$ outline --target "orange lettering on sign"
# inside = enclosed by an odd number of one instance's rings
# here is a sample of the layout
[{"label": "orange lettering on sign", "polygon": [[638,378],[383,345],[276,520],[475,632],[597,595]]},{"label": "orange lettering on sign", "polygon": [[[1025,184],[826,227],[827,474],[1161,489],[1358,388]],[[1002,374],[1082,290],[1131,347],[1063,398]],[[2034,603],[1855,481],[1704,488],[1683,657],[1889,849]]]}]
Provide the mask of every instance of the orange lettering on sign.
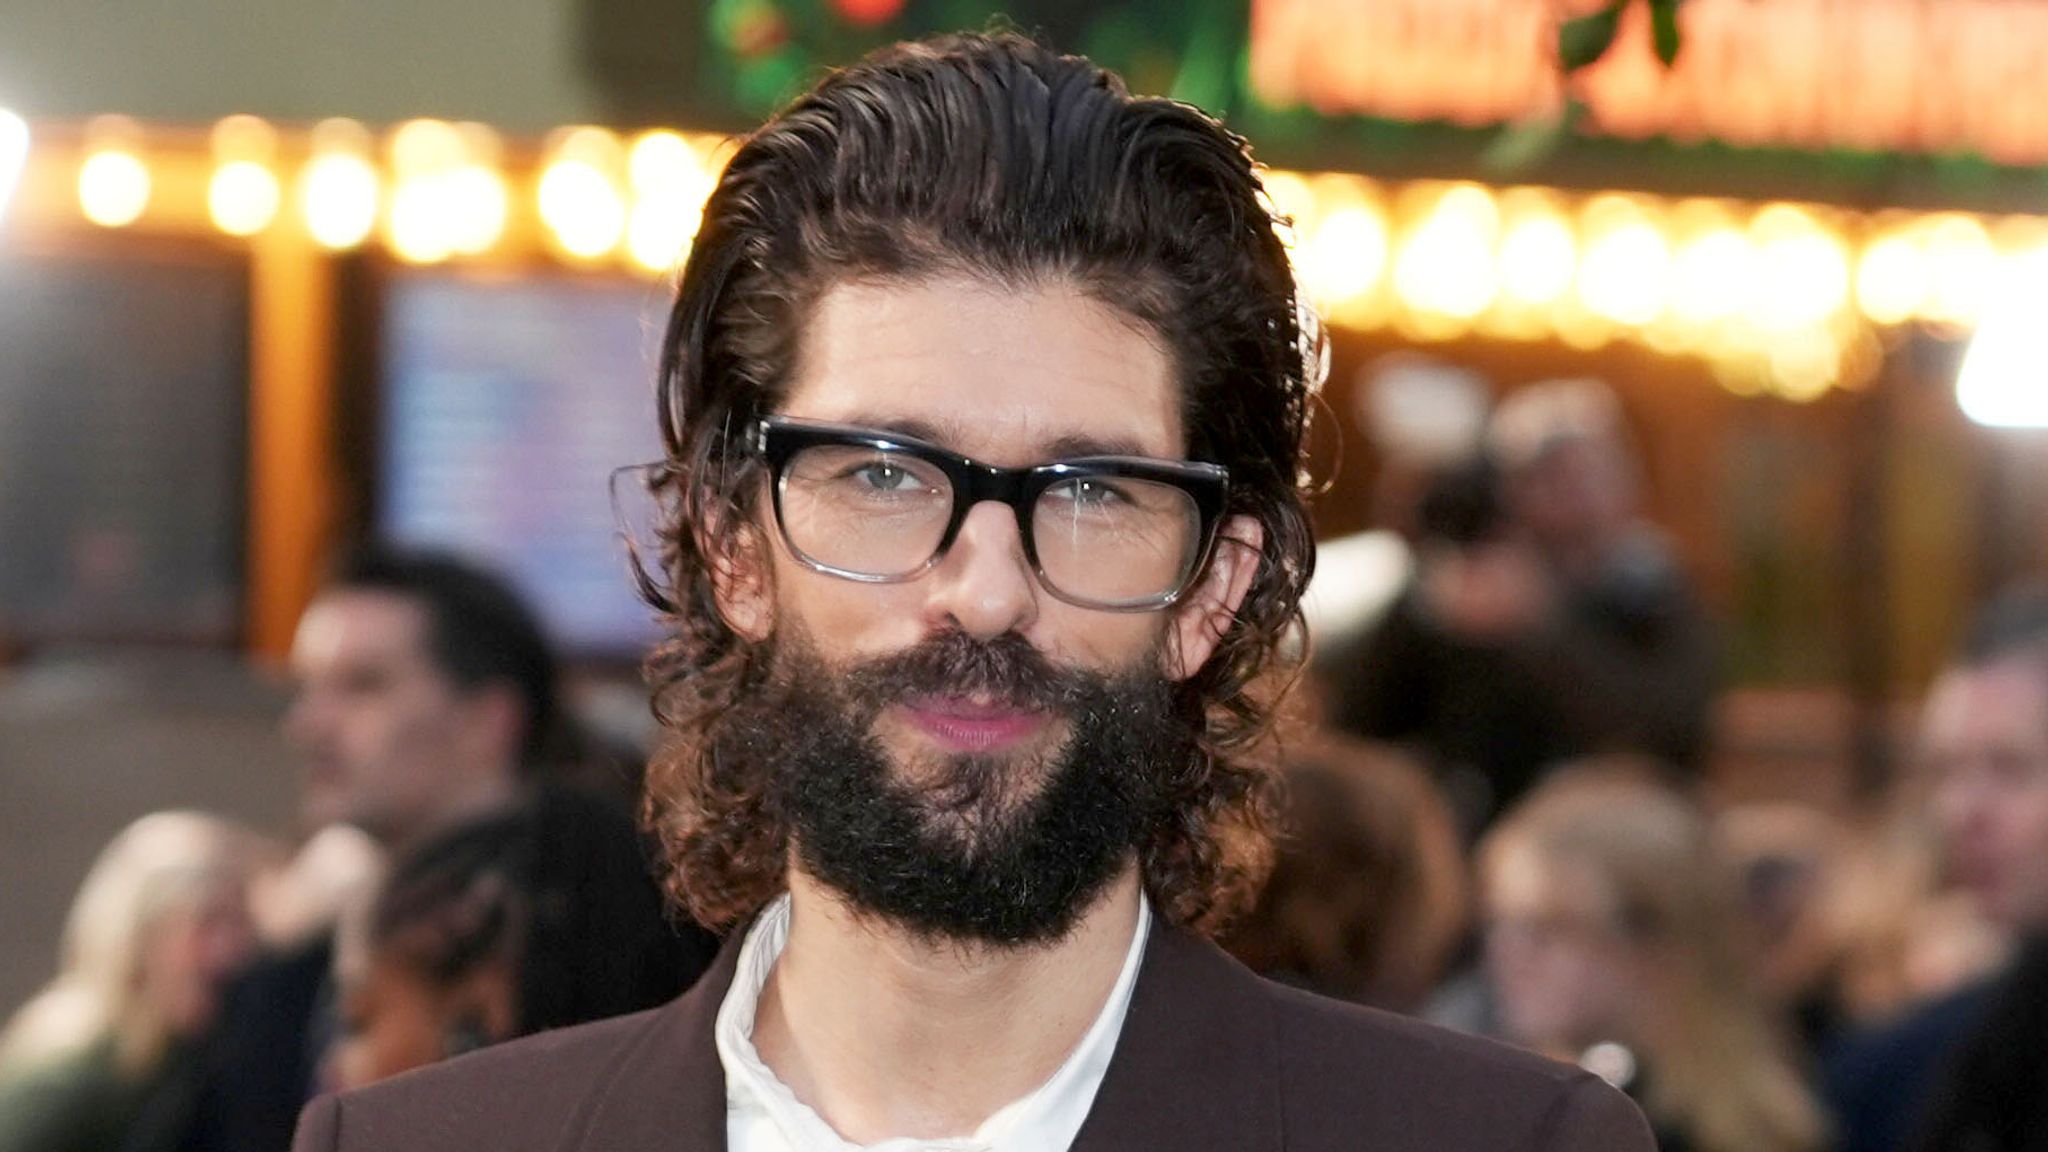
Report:
[{"label": "orange lettering on sign", "polygon": [[[1679,10],[1685,48],[1673,69],[1654,60],[1645,11],[1632,4],[1613,50],[1573,82],[1592,110],[1595,130],[1623,138],[1662,136],[1684,141],[1710,137],[1736,144],[1908,151],[1976,151],[2006,165],[2048,164],[2048,4],[2021,0],[1685,0]],[[1560,92],[1552,50],[1558,18],[1598,7],[1595,0],[1253,0],[1250,75],[1255,92],[1275,106],[1307,105],[1326,112],[1486,125],[1519,119],[1553,108]]]}]

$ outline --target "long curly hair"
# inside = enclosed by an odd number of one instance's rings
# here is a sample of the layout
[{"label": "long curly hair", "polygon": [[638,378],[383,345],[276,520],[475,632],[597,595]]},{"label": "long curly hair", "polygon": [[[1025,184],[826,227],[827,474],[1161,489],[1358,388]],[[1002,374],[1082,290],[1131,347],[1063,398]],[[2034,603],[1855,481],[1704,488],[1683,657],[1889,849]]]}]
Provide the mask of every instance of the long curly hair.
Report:
[{"label": "long curly hair", "polygon": [[642,589],[671,629],[646,663],[657,714],[670,733],[647,773],[646,819],[665,850],[670,894],[704,925],[725,929],[749,917],[785,887],[790,831],[768,796],[764,767],[717,756],[722,716],[767,676],[769,645],[738,635],[720,614],[713,580],[757,522],[761,472],[741,433],[782,397],[808,310],[837,282],[966,273],[1006,285],[1071,284],[1146,326],[1173,355],[1190,456],[1229,468],[1229,514],[1253,517],[1263,528],[1260,562],[1248,594],[1208,662],[1177,687],[1176,709],[1196,735],[1193,754],[1167,780],[1172,812],[1139,847],[1144,883],[1158,910],[1173,922],[1213,933],[1252,900],[1270,864],[1272,714],[1298,670],[1299,600],[1314,563],[1302,459],[1305,428],[1323,362],[1320,332],[1298,302],[1291,268],[1246,143],[1197,109],[1165,99],[1133,97],[1114,74],[1014,33],[952,35],[889,47],[829,76],[739,146],[709,199],[668,320],[657,387],[666,458],[649,481],[659,508],[660,579],[642,573]]}]

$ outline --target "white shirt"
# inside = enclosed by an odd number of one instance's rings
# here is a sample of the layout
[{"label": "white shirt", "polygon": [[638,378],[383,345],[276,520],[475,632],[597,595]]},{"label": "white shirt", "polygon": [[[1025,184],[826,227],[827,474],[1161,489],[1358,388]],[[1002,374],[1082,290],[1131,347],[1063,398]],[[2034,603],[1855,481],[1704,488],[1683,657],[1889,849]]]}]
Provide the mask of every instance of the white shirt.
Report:
[{"label": "white shirt", "polygon": [[761,1059],[751,1039],[760,993],[788,941],[790,898],[785,894],[762,912],[742,944],[734,980],[723,1001],[715,1024],[715,1037],[727,1085],[728,1152],[1040,1152],[1068,1148],[1084,1122],[1107,1069],[1130,1002],[1150,924],[1149,903],[1141,896],[1138,924],[1120,974],[1096,1020],[1065,1062],[1037,1089],[992,1114],[971,1136],[928,1140],[896,1137],[863,1147],[844,1140],[817,1112],[800,1101]]}]

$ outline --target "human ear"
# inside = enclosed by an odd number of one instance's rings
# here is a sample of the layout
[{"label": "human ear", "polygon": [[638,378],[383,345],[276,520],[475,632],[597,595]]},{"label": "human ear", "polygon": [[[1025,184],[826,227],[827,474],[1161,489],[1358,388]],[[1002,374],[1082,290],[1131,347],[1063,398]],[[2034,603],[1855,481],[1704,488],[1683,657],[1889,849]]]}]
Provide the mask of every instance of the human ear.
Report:
[{"label": "human ear", "polygon": [[1208,661],[1233,621],[1262,563],[1263,528],[1255,518],[1242,515],[1230,518],[1221,529],[1208,568],[1174,608],[1163,658],[1165,675],[1176,682],[1191,678]]},{"label": "human ear", "polygon": [[700,548],[710,567],[715,602],[720,615],[729,628],[751,643],[767,638],[773,626],[773,605],[768,544],[757,526],[736,514],[728,531],[720,531],[720,525],[713,524]]}]

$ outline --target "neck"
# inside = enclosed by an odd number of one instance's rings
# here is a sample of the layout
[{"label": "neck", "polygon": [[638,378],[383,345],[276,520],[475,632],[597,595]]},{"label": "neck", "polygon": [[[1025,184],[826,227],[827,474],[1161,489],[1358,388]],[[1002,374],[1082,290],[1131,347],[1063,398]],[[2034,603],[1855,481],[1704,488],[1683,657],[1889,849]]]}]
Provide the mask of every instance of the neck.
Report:
[{"label": "neck", "polygon": [[508,767],[502,770],[478,771],[456,777],[430,812],[425,812],[411,825],[392,835],[380,838],[386,851],[396,856],[411,851],[426,841],[469,821],[493,815],[515,806],[523,793],[515,769]]},{"label": "neck", "polygon": [[799,870],[792,870],[789,941],[761,994],[754,1029],[755,1047],[779,1079],[847,1140],[863,1145],[894,1137],[932,1139],[970,1135],[988,1116],[1044,1084],[1077,1047],[1101,1012],[1119,976],[1138,924],[1140,886],[1134,861],[1089,908],[1068,935],[1050,944],[1010,947],[931,941],[862,915]]}]

